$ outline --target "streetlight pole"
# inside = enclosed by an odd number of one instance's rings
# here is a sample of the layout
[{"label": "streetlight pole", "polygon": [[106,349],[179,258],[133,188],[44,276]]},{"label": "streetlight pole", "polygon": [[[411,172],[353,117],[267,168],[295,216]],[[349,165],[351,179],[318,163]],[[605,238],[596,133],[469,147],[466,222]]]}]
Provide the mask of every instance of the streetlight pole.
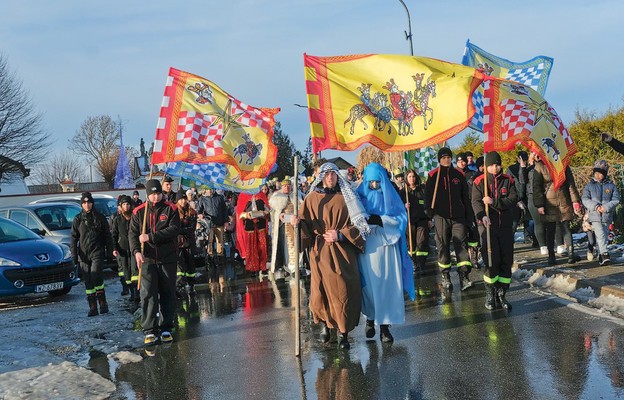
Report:
[{"label": "streetlight pole", "polygon": [[399,0],[405,9],[408,19],[408,31],[403,31],[405,32],[406,40],[409,40],[410,48],[410,53],[413,57],[414,54],[413,49],[412,35],[411,26],[411,22],[409,10],[404,1],[403,0]]}]

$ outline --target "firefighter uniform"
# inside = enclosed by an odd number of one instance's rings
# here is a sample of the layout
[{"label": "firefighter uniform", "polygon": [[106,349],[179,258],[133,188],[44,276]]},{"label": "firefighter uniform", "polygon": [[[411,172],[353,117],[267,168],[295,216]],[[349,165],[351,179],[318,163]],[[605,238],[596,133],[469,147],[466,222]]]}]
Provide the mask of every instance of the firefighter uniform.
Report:
[{"label": "firefighter uniform", "polygon": [[[130,252],[129,237],[130,218],[126,218],[126,216],[121,212],[116,215],[111,224],[111,229],[113,241],[113,250],[118,253],[117,260],[119,267],[119,274],[123,287],[122,295],[127,294],[126,291],[129,291],[131,301],[138,301],[140,298],[137,291],[138,271],[134,255]],[[132,201],[129,196],[121,195],[118,201],[119,207],[126,203],[132,205]]]},{"label": "firefighter uniform", "polygon": [[82,212],[74,217],[71,233],[70,249],[74,263],[80,265],[81,273],[81,278],[85,283],[85,287],[89,308],[88,317],[98,315],[98,302],[100,308],[99,313],[108,313],[108,305],[106,300],[102,270],[107,248],[112,248],[112,238],[106,218],[93,207],[94,201],[90,192],[83,192],[81,198]]},{"label": "firefighter uniform", "polygon": [[[145,344],[152,344],[156,341],[158,334],[163,342],[173,340],[171,333],[175,322],[176,306],[177,237],[180,229],[180,217],[175,205],[165,201],[162,197],[162,188],[159,181],[153,179],[146,182],[146,189],[148,197],[145,203],[135,209],[131,220],[129,240],[131,251],[137,258],[140,253],[144,260],[139,270],[141,306],[142,310],[141,325],[145,335]],[[140,234],[142,236],[143,221],[147,209],[147,217],[145,233],[149,238],[141,250]],[[158,199],[154,204],[153,198]]]},{"label": "firefighter uniform", "polygon": [[[407,187],[407,196],[405,188],[399,192],[401,198],[404,203],[409,203],[409,215],[410,223],[409,227],[410,231],[407,235],[408,243],[408,252],[414,264],[415,273],[418,277],[423,272],[429,252],[429,224],[430,218],[426,215],[425,208],[425,203],[424,186],[421,184],[420,179],[412,170],[406,174],[414,173],[416,181],[416,188],[410,188],[408,183],[404,183]],[[409,241],[411,237],[411,244]]]},{"label": "firefighter uniform", "polygon": [[[495,174],[488,172],[475,178],[472,190],[472,206],[478,223],[482,225],[486,212],[485,205],[483,199],[485,197],[483,180],[487,178],[487,195],[494,202],[488,206],[490,224],[490,249],[483,252],[487,267],[484,277],[484,281],[486,285],[486,308],[493,309],[499,305],[510,310],[511,306],[506,300],[505,296],[511,282],[511,269],[513,262],[514,236],[513,225],[515,219],[518,197],[513,177],[499,172]],[[486,155],[486,167],[495,164],[500,165],[501,161],[497,152],[491,152]],[[482,243],[487,243],[487,231],[483,228]],[[491,260],[489,255],[491,250]]]},{"label": "firefighter uniform", "polygon": [[[452,290],[450,275],[451,266],[450,245],[454,246],[456,258],[456,265],[460,281],[460,287],[464,288],[471,263],[466,244],[467,226],[473,218],[473,213],[469,198],[468,187],[464,174],[451,165],[446,167],[441,165],[430,172],[425,189],[425,204],[428,215],[433,217],[434,222],[436,242],[438,253],[438,265],[441,271],[442,284],[445,289]],[[438,162],[443,157],[453,157],[450,148],[442,147],[438,153]]]}]

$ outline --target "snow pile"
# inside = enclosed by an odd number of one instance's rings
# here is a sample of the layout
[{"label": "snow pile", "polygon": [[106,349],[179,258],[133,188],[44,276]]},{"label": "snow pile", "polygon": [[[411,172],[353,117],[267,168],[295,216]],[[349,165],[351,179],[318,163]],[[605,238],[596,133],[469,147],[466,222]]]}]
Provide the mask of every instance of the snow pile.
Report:
[{"label": "snow pile", "polygon": [[558,274],[554,276],[549,277],[535,273],[529,278],[527,282],[532,285],[548,289],[559,292],[568,293],[573,292],[576,288],[576,282],[569,282],[569,275],[564,275]]},{"label": "snow pile", "polygon": [[74,399],[78,400],[87,399],[106,399],[114,392],[116,388],[114,383],[97,374],[70,362],[64,362],[56,365],[50,364],[46,366],[26,369],[0,374],[0,398],[5,400],[14,399],[27,399],[31,400],[48,399]]},{"label": "snow pile", "polygon": [[138,354],[127,351],[121,351],[113,353],[107,355],[107,357],[112,359],[116,361],[121,364],[125,364],[139,362],[144,359]]},{"label": "snow pile", "polygon": [[595,299],[589,300],[588,304],[605,311],[607,311],[621,315],[624,315],[624,299],[609,294],[608,296],[601,296]]},{"label": "snow pile", "polygon": [[517,281],[527,281],[534,275],[540,275],[535,272],[529,269],[523,269],[517,268],[513,273],[512,275],[514,280]]},{"label": "snow pile", "polygon": [[590,287],[586,287],[584,288],[580,288],[570,293],[569,292],[569,296],[575,298],[580,303],[587,303],[595,299],[596,297],[594,289]]}]

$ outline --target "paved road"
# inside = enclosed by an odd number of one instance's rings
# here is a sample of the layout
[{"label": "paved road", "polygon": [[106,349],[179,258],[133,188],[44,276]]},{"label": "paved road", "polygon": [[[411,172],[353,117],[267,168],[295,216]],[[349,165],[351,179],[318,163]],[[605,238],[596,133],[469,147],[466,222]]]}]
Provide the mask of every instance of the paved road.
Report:
[{"label": "paved road", "polygon": [[[153,356],[145,356],[144,362],[119,366],[101,357],[92,357],[90,367],[118,384],[114,399],[391,399],[603,399],[624,398],[624,326],[621,320],[595,314],[581,306],[568,303],[554,296],[541,293],[522,284],[513,284],[509,297],[515,307],[511,313],[499,312],[492,313],[485,310],[482,283],[464,293],[454,292],[451,297],[442,296],[437,287],[436,276],[428,276],[422,282],[419,301],[407,303],[407,324],[393,327],[394,344],[382,345],[378,339],[366,340],[363,333],[363,321],[352,335],[350,352],[338,350],[335,343],[324,345],[317,342],[318,327],[311,324],[304,307],[302,334],[303,346],[300,360],[294,357],[294,319],[291,304],[292,281],[279,280],[275,282],[241,279],[225,280],[202,286],[196,298],[181,302],[181,327],[170,347],[157,346]],[[304,284],[303,301],[307,300]]]}]

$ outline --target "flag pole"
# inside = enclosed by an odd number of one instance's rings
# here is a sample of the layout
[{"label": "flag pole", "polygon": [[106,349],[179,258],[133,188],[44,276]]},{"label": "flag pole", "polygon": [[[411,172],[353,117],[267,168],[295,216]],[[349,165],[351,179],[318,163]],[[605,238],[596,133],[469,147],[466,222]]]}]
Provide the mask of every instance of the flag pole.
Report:
[{"label": "flag pole", "polygon": [[[412,239],[411,225],[410,216],[410,208],[408,205],[407,210],[408,229],[409,243],[409,250],[411,256],[413,252]],[[406,182],[405,183],[405,187],[406,203],[409,204],[409,194],[408,189],[409,183],[407,179],[407,174],[405,177]]]},{"label": "flag pole", "polygon": [[[149,195],[146,195],[145,210],[143,219],[142,226],[141,234],[145,234],[146,230],[147,220],[147,216],[149,208]],[[141,284],[142,266],[137,263],[138,273],[137,290],[140,290]],[[150,172],[148,180],[151,180],[153,175],[153,170],[151,160],[152,155],[150,155]],[[144,255],[144,250],[145,244],[141,242],[141,254]]]},{"label": "flag pole", "polygon": [[[491,266],[491,258],[492,254],[491,243],[491,233],[489,224],[486,228],[486,238],[488,258],[488,266],[492,267]],[[485,157],[487,153],[484,153],[483,158],[484,156],[484,173],[485,177],[484,182],[484,197],[488,197],[487,173],[487,165],[485,161],[487,157]],[[485,207],[485,212],[489,220],[489,205],[484,203]]]},{"label": "flag pole", "polygon": [[[296,326],[295,341],[295,356],[300,358],[301,346],[301,334],[300,311],[300,285],[299,246],[299,226],[298,224],[293,227],[295,242],[294,240],[295,254],[295,271],[294,275],[296,283],[295,298],[295,322]],[[298,165],[299,159],[297,155],[295,155],[294,160],[294,192],[294,213],[297,217],[299,213],[298,180]]]}]

